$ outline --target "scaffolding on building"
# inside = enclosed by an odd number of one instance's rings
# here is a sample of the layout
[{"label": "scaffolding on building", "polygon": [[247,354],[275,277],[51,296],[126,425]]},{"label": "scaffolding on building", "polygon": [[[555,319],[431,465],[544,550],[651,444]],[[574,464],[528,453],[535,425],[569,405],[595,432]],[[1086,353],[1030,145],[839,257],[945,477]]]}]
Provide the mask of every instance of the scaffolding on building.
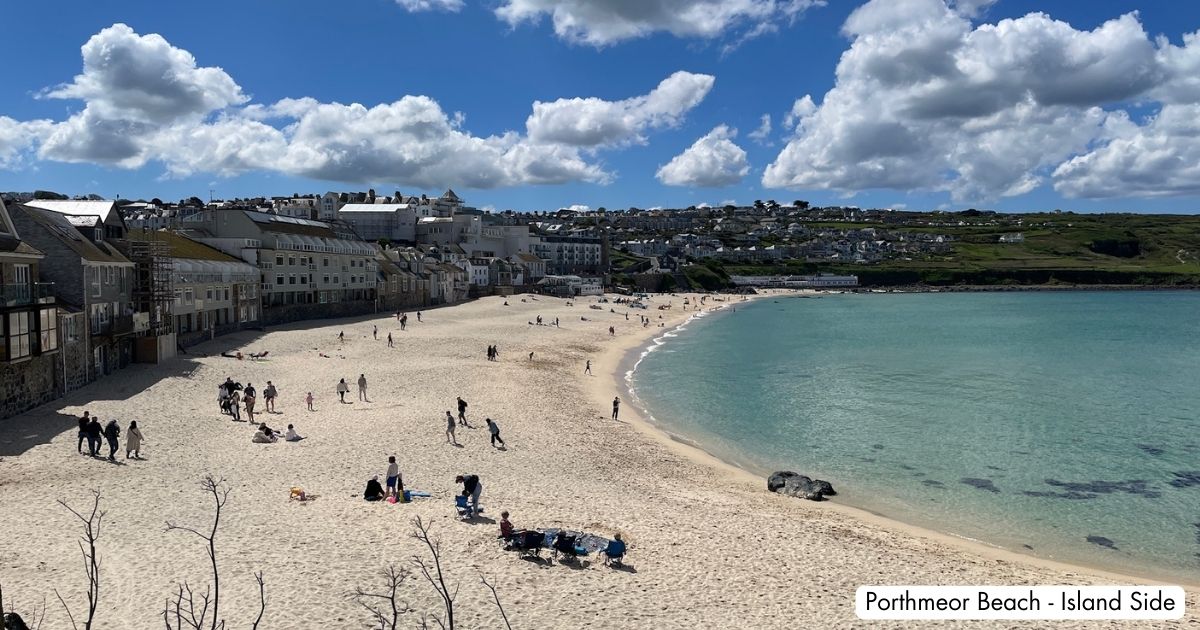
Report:
[{"label": "scaffolding on building", "polygon": [[139,312],[149,313],[149,323],[148,334],[155,337],[172,333],[174,329],[172,306],[175,298],[173,285],[174,275],[170,244],[157,236],[155,231],[145,231],[143,238],[129,241],[129,258],[135,265],[136,278],[134,296]]}]

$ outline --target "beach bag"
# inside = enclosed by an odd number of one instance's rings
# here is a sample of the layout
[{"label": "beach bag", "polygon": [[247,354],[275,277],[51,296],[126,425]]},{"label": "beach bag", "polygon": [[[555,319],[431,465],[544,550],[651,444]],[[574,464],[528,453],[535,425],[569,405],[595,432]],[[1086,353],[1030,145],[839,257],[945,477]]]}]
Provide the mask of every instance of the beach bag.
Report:
[{"label": "beach bag", "polygon": [[394,504],[398,502],[395,496],[388,496],[386,500],[386,502],[390,504]]}]

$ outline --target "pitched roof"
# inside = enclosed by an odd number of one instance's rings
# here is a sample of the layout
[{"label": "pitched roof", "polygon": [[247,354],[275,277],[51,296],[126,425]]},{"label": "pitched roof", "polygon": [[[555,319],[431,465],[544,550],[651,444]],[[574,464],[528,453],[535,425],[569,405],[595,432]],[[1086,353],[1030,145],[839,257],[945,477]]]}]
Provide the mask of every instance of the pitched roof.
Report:
[{"label": "pitched roof", "polygon": [[97,216],[103,221],[107,221],[110,213],[114,210],[115,202],[108,200],[99,201],[77,200],[29,200],[22,205],[44,209],[67,215],[80,216]]},{"label": "pitched roof", "polygon": [[128,241],[163,241],[170,247],[171,256],[175,258],[224,262],[245,263],[243,261],[202,243],[175,232],[164,230],[153,231],[138,229],[133,229],[128,232]]},{"label": "pitched roof", "polygon": [[103,242],[95,243],[89,240],[74,228],[68,220],[67,216],[58,212],[22,204],[15,207],[23,209],[32,220],[44,227],[47,232],[58,239],[83,259],[94,262],[113,263],[130,263],[130,261],[109,244]]},{"label": "pitched roof", "polygon": [[445,193],[443,193],[442,198],[451,200],[456,201],[461,201],[461,199],[456,195],[452,189],[447,189]]},{"label": "pitched roof", "polygon": [[338,210],[339,213],[376,212],[392,212],[407,209],[410,204],[402,203],[348,203]]}]

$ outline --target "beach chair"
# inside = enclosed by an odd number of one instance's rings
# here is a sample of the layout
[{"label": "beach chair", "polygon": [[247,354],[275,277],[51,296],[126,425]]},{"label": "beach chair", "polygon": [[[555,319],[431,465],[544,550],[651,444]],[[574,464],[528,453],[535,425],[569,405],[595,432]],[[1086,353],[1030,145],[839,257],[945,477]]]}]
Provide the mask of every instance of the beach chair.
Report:
[{"label": "beach chair", "polygon": [[580,556],[584,556],[588,554],[587,549],[577,544],[577,535],[565,532],[559,532],[552,546],[553,556],[556,561],[576,561]]},{"label": "beach chair", "polygon": [[622,566],[624,557],[627,551],[627,546],[624,541],[615,539],[609,541],[607,547],[601,551],[605,558],[604,563],[607,566],[613,566],[617,567]]},{"label": "beach chair", "polygon": [[531,556],[539,558],[542,550],[546,548],[545,535],[541,532],[533,530],[515,531],[509,539],[501,539],[506,550],[516,551],[520,552],[522,556]]},{"label": "beach chair", "polygon": [[[469,518],[470,510],[470,502],[469,497],[461,495],[455,495],[455,506],[456,512],[459,518],[464,519]],[[482,505],[478,508],[477,512],[480,513],[484,512]]]}]

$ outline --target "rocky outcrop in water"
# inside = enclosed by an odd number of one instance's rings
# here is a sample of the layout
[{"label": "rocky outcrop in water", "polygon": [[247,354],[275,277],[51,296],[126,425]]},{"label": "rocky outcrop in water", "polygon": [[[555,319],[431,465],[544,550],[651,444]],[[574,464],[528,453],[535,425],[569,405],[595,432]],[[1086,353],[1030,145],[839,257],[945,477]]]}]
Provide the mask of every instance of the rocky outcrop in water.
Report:
[{"label": "rocky outcrop in water", "polygon": [[836,492],[828,482],[821,480],[815,480],[791,471],[779,471],[769,476],[767,486],[769,491],[816,501],[821,501],[827,496],[836,496]]}]

